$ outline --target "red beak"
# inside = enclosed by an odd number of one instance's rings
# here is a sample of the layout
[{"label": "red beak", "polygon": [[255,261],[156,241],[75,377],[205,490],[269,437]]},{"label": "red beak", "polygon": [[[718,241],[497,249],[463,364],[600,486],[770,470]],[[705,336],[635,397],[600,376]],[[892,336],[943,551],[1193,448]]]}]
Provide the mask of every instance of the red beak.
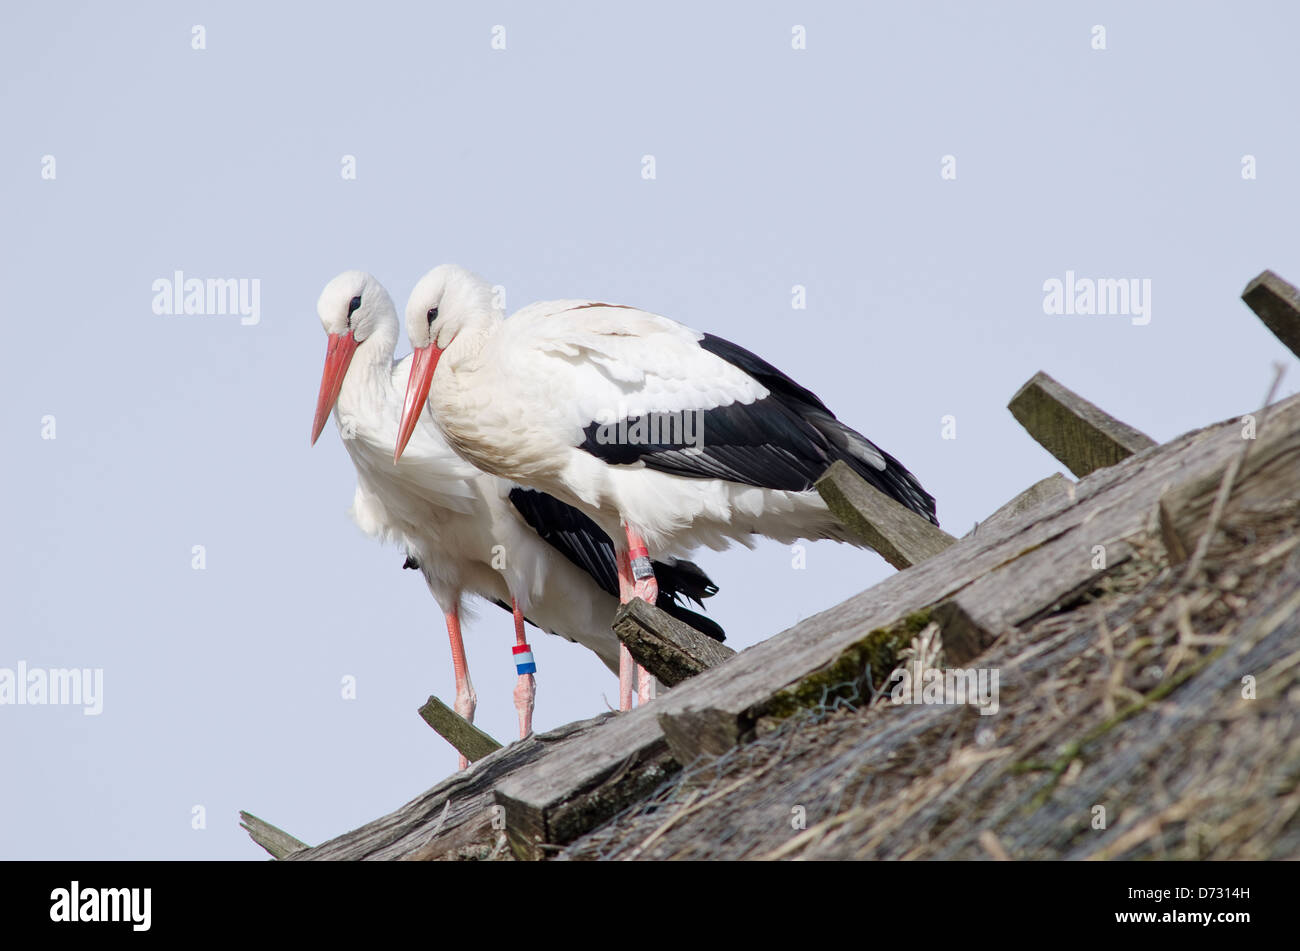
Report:
[{"label": "red beak", "polygon": [[327,352],[313,425],[311,441],[314,446],[339,395],[343,381],[358,344],[350,329],[346,335],[330,334],[328,338]]},{"label": "red beak", "polygon": [[443,351],[431,343],[426,347],[415,350],[402,414],[394,457],[394,464],[399,460],[413,432],[425,405],[431,385],[434,372]]}]

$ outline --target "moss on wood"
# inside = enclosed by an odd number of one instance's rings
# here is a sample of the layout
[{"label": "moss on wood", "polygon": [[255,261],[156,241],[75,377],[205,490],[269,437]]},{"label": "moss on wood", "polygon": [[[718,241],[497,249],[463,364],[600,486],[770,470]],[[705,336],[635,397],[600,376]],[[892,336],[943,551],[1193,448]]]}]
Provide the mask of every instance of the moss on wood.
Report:
[{"label": "moss on wood", "polygon": [[879,689],[890,672],[896,667],[899,654],[931,621],[931,608],[909,614],[893,625],[875,629],[864,637],[848,646],[835,660],[782,691],[751,712],[753,721],[762,718],[783,720],[802,710],[827,704],[837,698],[857,700],[870,691]]}]

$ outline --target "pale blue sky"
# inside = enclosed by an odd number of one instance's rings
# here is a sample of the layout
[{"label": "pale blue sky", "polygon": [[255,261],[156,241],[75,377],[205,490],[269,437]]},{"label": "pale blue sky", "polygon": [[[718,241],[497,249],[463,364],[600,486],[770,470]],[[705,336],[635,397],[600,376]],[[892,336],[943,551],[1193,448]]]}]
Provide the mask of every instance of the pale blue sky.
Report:
[{"label": "pale blue sky", "polygon": [[[589,296],[638,305],[734,340],[772,360],[914,471],[938,499],[941,524],[958,536],[1016,492],[1058,468],[1004,409],[1015,388],[1040,368],[1158,440],[1256,407],[1283,349],[1236,298],[1264,266],[1300,281],[1297,11],[1293,4],[651,4],[475,4],[6,4],[0,16],[0,199],[5,302],[3,592],[0,666],[104,668],[104,710],[0,706],[0,858],[263,858],[236,825],[242,807],[314,844],[397,807],[455,769],[455,755],[414,713],[428,693],[454,694],[443,621],[418,576],[348,521],[354,474],[332,423],[314,449],[307,439],[326,344],[313,307],[323,283],[345,267],[372,270],[401,306],[415,281],[434,264],[453,260],[506,287],[510,310],[536,299]],[[784,545],[699,557],[723,589],[710,606],[737,648],[753,644],[887,576],[877,555],[821,542],[797,571]],[[615,679],[578,647],[537,634],[539,730],[595,713],[617,697]],[[514,734],[510,619],[488,607],[466,632],[481,727],[506,740]],[[1044,315],[1043,283],[1066,274],[1152,281],[1152,321]],[[260,279],[262,320],[153,314],[151,283],[179,269],[191,277]],[[791,49],[792,25],[807,27],[807,50]],[[942,156],[956,156],[957,180],[940,179]],[[807,310],[790,309],[794,284],[807,287]],[[343,676],[357,678],[357,700],[340,699]],[[340,177],[344,154],[357,157],[356,181]],[[206,546],[206,570],[191,569],[192,545]],[[506,26],[506,50],[490,48],[493,25]],[[1105,25],[1107,50],[1091,49],[1093,25]],[[206,27],[206,50],[191,49],[192,25]],[[957,416],[957,439],[940,438],[946,414]],[[1245,154],[1256,156],[1258,179],[1242,180]],[[641,178],[644,154],[655,155],[657,179]],[[194,805],[206,808],[206,830],[190,828]],[[55,156],[56,179],[42,180],[42,156]],[[53,415],[57,438],[42,439],[42,417]]]}]

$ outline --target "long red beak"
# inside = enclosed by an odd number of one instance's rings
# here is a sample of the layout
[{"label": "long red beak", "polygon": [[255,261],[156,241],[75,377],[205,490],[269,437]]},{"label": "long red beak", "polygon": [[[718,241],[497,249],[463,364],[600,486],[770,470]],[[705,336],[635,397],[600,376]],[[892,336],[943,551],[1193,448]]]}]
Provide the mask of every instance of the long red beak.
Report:
[{"label": "long red beak", "polygon": [[413,352],[413,362],[407,389],[394,457],[394,463],[398,461],[411,437],[425,405],[431,385],[434,372],[443,351],[432,344]]},{"label": "long red beak", "polygon": [[314,446],[338,398],[345,375],[358,345],[351,330],[346,335],[330,334],[328,338],[327,352],[313,425],[311,441]]}]

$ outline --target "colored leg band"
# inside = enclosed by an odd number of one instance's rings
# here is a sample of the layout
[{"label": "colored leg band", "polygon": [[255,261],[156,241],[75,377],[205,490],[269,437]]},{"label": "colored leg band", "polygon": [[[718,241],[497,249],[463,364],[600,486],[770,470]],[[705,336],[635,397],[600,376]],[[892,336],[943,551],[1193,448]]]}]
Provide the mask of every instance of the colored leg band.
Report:
[{"label": "colored leg band", "polygon": [[636,580],[654,579],[653,567],[646,548],[635,548],[629,552],[631,572]]},{"label": "colored leg band", "polygon": [[525,643],[512,647],[518,676],[536,673],[536,666],[533,654],[530,646]]}]

